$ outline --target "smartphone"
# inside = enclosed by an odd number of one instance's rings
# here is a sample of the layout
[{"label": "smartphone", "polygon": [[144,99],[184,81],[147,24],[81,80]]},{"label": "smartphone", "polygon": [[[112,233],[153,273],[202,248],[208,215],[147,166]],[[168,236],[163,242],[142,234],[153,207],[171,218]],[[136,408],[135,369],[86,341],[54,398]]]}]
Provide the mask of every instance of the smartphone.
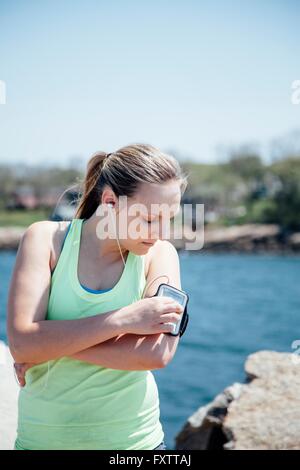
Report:
[{"label": "smartphone", "polygon": [[155,295],[158,296],[166,296],[170,297],[179,303],[183,307],[183,311],[181,315],[181,320],[176,323],[171,322],[165,323],[168,324],[172,324],[173,326],[173,331],[169,334],[176,336],[179,334],[181,325],[187,304],[189,299],[188,294],[187,294],[183,291],[176,288],[170,285],[162,283],[158,288],[158,289]]}]

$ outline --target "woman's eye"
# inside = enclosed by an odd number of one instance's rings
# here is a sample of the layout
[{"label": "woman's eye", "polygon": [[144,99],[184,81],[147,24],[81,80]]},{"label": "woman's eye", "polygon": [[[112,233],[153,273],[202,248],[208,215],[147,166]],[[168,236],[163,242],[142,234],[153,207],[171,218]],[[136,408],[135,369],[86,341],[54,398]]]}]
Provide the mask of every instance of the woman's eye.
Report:
[{"label": "woman's eye", "polygon": [[152,224],[156,222],[156,220],[154,219],[152,220],[144,219],[144,222],[148,224]]},{"label": "woman's eye", "polygon": [[154,221],[144,219],[144,223],[149,225]]}]

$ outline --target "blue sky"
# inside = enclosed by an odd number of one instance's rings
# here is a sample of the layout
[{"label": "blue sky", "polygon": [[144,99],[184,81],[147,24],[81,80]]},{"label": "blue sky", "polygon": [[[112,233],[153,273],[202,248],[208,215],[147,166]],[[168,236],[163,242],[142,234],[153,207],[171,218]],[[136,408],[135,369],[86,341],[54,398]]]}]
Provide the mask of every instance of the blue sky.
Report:
[{"label": "blue sky", "polygon": [[0,162],[15,161],[31,163],[66,161],[79,155],[86,161],[95,150],[112,151],[131,142],[148,142],[167,151],[176,151],[180,156],[204,162],[215,162],[220,156],[220,148],[254,142],[260,145],[264,156],[268,158],[270,141],[300,127],[300,105],[291,105],[291,83],[300,77],[300,2],[288,0],[220,1],[165,0],[143,1],[128,0],[86,1],[36,1],[0,0],[0,79],[6,82],[6,105],[0,105]]}]

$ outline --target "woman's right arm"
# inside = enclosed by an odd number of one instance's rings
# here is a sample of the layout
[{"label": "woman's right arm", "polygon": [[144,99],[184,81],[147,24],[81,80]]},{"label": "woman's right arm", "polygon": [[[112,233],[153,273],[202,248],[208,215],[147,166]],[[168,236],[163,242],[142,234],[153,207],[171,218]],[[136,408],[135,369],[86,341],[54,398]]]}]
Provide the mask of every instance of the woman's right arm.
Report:
[{"label": "woman's right arm", "polygon": [[124,332],[117,316],[113,315],[116,310],[102,314],[74,320],[45,320],[47,310],[51,279],[50,258],[50,232],[47,220],[31,224],[22,236],[18,249],[16,260],[10,284],[8,299],[7,324],[8,341],[11,353],[16,362],[43,362],[48,360],[70,355],[99,343],[103,342]]},{"label": "woman's right arm", "polygon": [[19,245],[9,290],[8,299],[7,326],[8,340],[11,353],[16,363],[39,363],[58,358],[71,355],[124,333],[143,334],[152,334],[172,331],[166,322],[178,321],[181,306],[169,298],[155,297],[151,299],[142,299],[128,306],[105,313],[80,319],[64,320],[45,320],[47,311],[51,280],[50,257],[50,233],[48,220],[31,224],[24,233]]}]

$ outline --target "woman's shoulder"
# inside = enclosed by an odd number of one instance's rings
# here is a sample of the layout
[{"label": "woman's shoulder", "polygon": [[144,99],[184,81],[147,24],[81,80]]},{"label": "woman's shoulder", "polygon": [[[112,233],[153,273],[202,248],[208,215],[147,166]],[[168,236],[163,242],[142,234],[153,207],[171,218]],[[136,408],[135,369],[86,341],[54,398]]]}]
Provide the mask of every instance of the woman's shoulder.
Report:
[{"label": "woman's shoulder", "polygon": [[151,265],[151,262],[156,259],[160,259],[160,257],[162,254],[175,251],[177,257],[177,251],[173,244],[168,240],[162,240],[158,239],[155,243],[148,251],[144,256],[145,256],[145,277],[147,278],[148,273]]},{"label": "woman's shoulder", "polygon": [[41,220],[33,223],[27,227],[23,236],[35,236],[36,241],[45,244],[49,249],[50,256],[49,263],[51,271],[53,271],[55,267],[61,252],[62,245],[70,223],[70,221],[55,221]]}]

